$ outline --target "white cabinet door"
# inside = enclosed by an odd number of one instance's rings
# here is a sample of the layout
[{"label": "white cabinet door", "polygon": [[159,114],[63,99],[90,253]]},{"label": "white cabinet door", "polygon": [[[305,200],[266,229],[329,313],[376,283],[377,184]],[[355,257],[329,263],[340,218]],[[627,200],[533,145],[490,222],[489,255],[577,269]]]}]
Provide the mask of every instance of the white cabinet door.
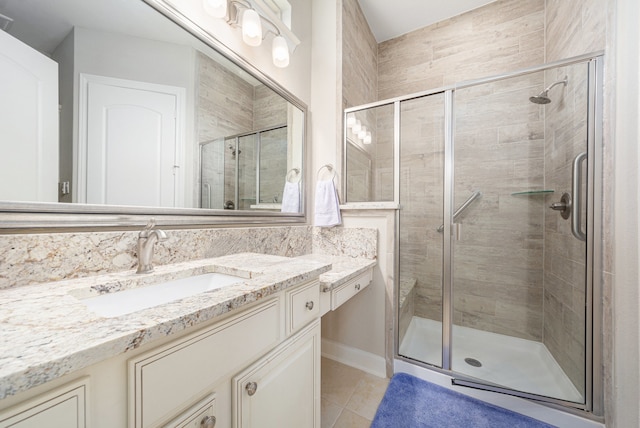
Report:
[{"label": "white cabinet door", "polygon": [[0,33],[0,121],[0,154],[0,200],[58,202],[58,67],[57,63],[1,30]]},{"label": "white cabinet door", "polygon": [[85,407],[88,378],[51,391],[0,413],[0,428],[39,428],[43,427],[52,428],[86,428],[86,411]]},{"label": "white cabinet door", "polygon": [[245,428],[284,427],[309,428],[320,426],[320,320],[318,319],[234,378],[232,383],[233,391],[233,426]]}]

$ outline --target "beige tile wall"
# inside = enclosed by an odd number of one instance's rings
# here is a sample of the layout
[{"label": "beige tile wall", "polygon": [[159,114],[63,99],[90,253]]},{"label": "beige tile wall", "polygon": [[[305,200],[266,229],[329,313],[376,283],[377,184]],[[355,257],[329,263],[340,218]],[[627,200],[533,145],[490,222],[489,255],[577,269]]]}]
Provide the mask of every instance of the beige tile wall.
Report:
[{"label": "beige tile wall", "polygon": [[343,86],[342,90],[343,98],[343,109],[372,102],[377,99],[378,74],[377,52],[378,45],[370,29],[357,0],[343,0],[342,5],[343,26],[342,31],[342,53]]},{"label": "beige tile wall", "polygon": [[[540,110],[526,99],[542,87],[542,76],[538,75],[459,92],[456,97],[456,205],[460,204],[475,190],[482,190],[483,197],[462,220],[462,239],[456,243],[456,267],[454,303],[454,321],[459,324],[536,340],[542,337],[542,200],[513,198],[512,192],[542,187],[543,124]],[[379,44],[379,99],[426,90],[456,82],[514,70],[544,62],[544,1],[508,1],[504,0]],[[415,310],[416,315],[440,320],[442,311],[442,234],[435,231],[442,222],[443,202],[443,96],[438,99],[403,102],[401,136],[401,235],[400,278],[417,278]]]},{"label": "beige tile wall", "polygon": [[544,62],[544,0],[500,0],[486,6],[458,16],[381,43],[378,52],[378,99],[384,99],[399,96],[462,81],[519,69]]}]

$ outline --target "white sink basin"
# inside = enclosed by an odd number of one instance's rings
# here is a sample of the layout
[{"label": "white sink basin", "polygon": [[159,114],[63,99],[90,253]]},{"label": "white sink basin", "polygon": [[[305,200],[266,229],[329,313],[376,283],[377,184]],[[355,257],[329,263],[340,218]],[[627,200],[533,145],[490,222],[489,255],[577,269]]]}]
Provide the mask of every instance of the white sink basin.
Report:
[{"label": "white sink basin", "polygon": [[208,273],[190,277],[168,281],[152,285],[115,292],[87,298],[81,300],[90,310],[104,317],[116,317],[167,303],[204,292],[221,288],[245,281],[247,279],[220,273]]}]

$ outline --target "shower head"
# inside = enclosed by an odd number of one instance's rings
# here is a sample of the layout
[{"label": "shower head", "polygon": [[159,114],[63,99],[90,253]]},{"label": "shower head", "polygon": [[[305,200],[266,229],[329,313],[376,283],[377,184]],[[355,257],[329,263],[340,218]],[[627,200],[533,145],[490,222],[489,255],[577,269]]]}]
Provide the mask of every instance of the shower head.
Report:
[{"label": "shower head", "polygon": [[544,104],[548,104],[552,101],[548,97],[546,91],[543,91],[543,92],[536,96],[531,96],[529,99],[532,103],[544,105]]},{"label": "shower head", "polygon": [[557,85],[562,84],[565,86],[568,84],[568,78],[566,75],[563,80],[555,82],[542,91],[542,92],[535,96],[530,97],[529,99],[532,103],[539,104],[549,104],[552,100],[548,97],[548,93],[550,89]]}]

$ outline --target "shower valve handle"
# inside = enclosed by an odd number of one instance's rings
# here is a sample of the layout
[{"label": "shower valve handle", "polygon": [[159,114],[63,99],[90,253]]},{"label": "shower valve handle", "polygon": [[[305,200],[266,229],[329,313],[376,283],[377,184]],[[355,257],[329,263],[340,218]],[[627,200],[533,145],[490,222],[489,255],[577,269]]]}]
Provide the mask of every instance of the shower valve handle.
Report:
[{"label": "shower valve handle", "polygon": [[571,197],[568,193],[564,193],[561,198],[560,202],[551,203],[550,208],[553,210],[560,211],[561,215],[564,219],[568,219],[571,213],[572,207],[572,202]]}]

